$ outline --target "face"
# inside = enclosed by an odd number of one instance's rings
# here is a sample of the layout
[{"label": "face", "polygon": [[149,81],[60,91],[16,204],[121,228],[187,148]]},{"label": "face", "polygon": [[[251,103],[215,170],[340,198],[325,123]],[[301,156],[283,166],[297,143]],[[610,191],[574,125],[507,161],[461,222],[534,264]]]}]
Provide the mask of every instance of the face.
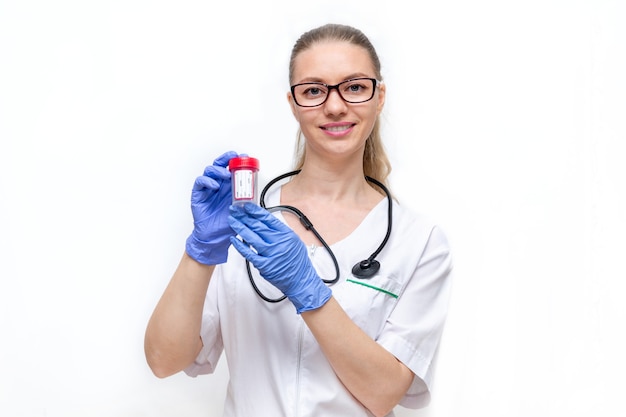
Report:
[{"label": "face", "polygon": [[[326,158],[332,156],[353,156],[362,158],[365,143],[371,132],[378,116],[382,110],[385,96],[385,86],[381,85],[376,88],[374,96],[370,101],[354,104],[345,102],[335,90],[331,90],[325,103],[317,107],[299,107],[289,92],[288,99],[293,113],[306,139],[307,158],[313,153]],[[349,79],[360,77],[376,78],[376,72],[367,51],[362,47],[341,41],[320,42],[296,56],[292,84],[307,82],[320,82],[330,85],[334,85]]]}]

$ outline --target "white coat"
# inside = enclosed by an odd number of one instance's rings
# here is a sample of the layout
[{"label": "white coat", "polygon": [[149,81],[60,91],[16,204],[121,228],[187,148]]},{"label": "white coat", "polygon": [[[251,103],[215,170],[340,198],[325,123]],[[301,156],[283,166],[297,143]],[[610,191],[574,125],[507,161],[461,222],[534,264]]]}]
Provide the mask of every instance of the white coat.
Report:
[{"label": "white coat", "polygon": [[[351,394],[338,378],[302,319],[288,300],[274,304],[263,301],[254,291],[249,281],[243,257],[231,247],[228,262],[216,267],[208,289],[204,309],[201,336],[204,347],[194,363],[184,371],[191,376],[213,372],[223,350],[226,355],[230,377],[223,417],[271,417],[372,416]],[[440,228],[425,218],[415,214],[394,202],[392,231],[388,243],[376,259],[382,264],[379,273],[370,279],[357,279],[350,273],[353,265],[369,256],[378,246],[385,235],[387,222],[387,199],[383,199],[349,236],[331,246],[339,263],[341,274],[340,281],[332,286],[333,296],[359,327],[413,371],[415,376],[412,386],[399,404],[412,409],[428,405],[434,365],[447,311],[450,289],[451,256],[447,240]],[[310,253],[313,265],[323,279],[335,278],[335,269],[324,248],[320,247]],[[258,272],[251,266],[256,284],[265,295],[275,298],[283,294],[259,276]],[[279,204],[279,188],[267,195],[268,207]],[[275,212],[276,217],[284,220],[281,213]]]}]

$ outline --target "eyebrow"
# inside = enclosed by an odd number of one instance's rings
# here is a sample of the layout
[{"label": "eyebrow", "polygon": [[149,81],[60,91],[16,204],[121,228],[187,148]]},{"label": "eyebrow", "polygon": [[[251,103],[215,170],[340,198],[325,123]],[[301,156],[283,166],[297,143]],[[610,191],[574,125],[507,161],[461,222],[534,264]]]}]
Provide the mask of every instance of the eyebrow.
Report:
[{"label": "eyebrow", "polygon": [[[343,78],[341,82],[356,78],[376,78],[364,73],[359,72],[357,73],[353,73]],[[304,77],[306,78],[300,80],[296,84],[302,83],[313,82],[317,82],[327,84],[322,78],[316,77]]]}]

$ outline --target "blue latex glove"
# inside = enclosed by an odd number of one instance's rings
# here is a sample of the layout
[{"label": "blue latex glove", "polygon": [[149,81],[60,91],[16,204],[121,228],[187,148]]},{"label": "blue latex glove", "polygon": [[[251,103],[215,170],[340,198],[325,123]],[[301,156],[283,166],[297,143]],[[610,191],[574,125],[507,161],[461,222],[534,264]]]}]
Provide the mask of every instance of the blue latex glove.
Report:
[{"label": "blue latex glove", "polygon": [[229,211],[228,209],[232,201],[231,174],[227,167],[230,159],[239,156],[235,151],[229,151],[217,158],[212,165],[206,167],[203,175],[196,178],[191,195],[191,208],[194,221],[194,229],[186,242],[186,252],[190,257],[203,264],[212,265],[226,262],[230,241],[230,237],[235,235],[228,222]]},{"label": "blue latex glove", "polygon": [[247,203],[242,206],[231,206],[229,221],[233,230],[241,236],[245,243],[235,237],[230,239],[234,247],[259,270],[261,276],[284,293],[295,306],[298,314],[321,307],[330,299],[332,292],[330,288],[326,286],[315,270],[311,263],[305,246],[296,233],[266,210],[255,204]]}]

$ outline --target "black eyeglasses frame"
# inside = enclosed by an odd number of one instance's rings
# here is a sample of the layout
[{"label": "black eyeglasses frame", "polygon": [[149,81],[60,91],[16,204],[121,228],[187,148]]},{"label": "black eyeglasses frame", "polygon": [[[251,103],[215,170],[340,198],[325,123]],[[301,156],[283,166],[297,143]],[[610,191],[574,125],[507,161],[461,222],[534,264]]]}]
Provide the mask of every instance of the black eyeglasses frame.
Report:
[{"label": "black eyeglasses frame", "polygon": [[[294,84],[290,86],[291,94],[296,105],[307,108],[318,107],[324,104],[328,99],[332,90],[335,89],[342,100],[347,103],[352,104],[361,104],[370,101],[374,97],[377,87],[381,85],[382,81],[374,78],[366,77],[360,77],[356,78],[353,78],[346,80],[334,85],[331,85],[320,82],[310,82]],[[344,84],[360,80],[368,80],[373,82],[372,95],[368,99],[361,101],[350,101],[345,99],[338,87]],[[317,85],[322,86],[328,89],[328,92],[325,98],[321,103],[313,105],[303,105],[297,102],[295,90],[300,85]]]}]

